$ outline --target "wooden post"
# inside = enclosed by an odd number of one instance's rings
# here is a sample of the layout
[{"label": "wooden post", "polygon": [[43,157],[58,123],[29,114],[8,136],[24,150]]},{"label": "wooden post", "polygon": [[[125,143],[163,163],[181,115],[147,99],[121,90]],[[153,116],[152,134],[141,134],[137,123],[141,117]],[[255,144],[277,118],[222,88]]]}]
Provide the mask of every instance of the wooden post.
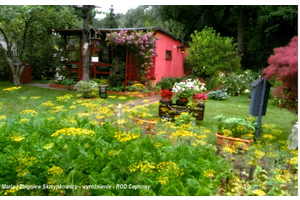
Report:
[{"label": "wooden post", "polygon": [[264,78],[263,83],[263,88],[262,92],[261,96],[262,94],[260,105],[258,119],[257,123],[258,129],[256,129],[255,134],[255,139],[257,140],[259,138],[261,125],[262,113],[263,111],[264,101],[266,90],[267,82],[266,78]]},{"label": "wooden post", "polygon": [[79,78],[78,76],[80,82],[81,79],[82,81],[82,38],[80,35],[79,40]]},{"label": "wooden post", "polygon": [[127,73],[128,67],[128,61],[129,63],[128,54],[128,47],[126,47],[126,54],[125,69],[125,78],[124,85],[126,89],[127,84],[127,80],[128,72]]}]

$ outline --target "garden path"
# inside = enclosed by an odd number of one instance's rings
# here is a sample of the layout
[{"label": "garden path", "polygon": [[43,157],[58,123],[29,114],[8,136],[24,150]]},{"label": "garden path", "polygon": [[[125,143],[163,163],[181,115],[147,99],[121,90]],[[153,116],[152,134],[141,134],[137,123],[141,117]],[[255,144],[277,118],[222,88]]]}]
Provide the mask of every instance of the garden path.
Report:
[{"label": "garden path", "polygon": [[[127,102],[121,105],[126,105],[130,106],[130,108],[137,106],[142,105],[144,106],[149,105],[156,102],[160,100],[161,98],[159,94],[155,95],[143,98],[138,98],[132,101]],[[44,83],[46,84],[40,83],[24,83],[26,84],[21,84],[23,85],[45,88],[49,89],[64,90],[66,89],[64,89],[50,87],[50,83]],[[112,94],[107,94],[110,95],[114,95]],[[116,107],[118,105],[117,103]]]}]

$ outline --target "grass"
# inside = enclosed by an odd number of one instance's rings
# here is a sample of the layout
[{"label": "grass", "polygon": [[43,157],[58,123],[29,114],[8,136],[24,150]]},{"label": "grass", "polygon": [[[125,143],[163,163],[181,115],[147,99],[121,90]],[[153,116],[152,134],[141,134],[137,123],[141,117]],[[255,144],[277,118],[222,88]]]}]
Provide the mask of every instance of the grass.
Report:
[{"label": "grass", "polygon": [[[80,98],[76,97],[76,92],[69,90],[64,90],[48,89],[31,86],[25,85],[19,89],[11,91],[3,91],[3,89],[15,86],[9,82],[0,82],[0,103],[0,115],[5,115],[9,118],[11,118],[19,113],[23,110],[28,109],[33,109],[33,110],[43,103],[49,101],[53,102],[57,102],[56,99],[57,96],[62,96],[68,94],[73,96],[70,101],[63,102],[58,103],[66,108],[70,107],[75,100],[80,100]],[[136,99],[133,97],[126,97],[126,99],[119,99],[120,95],[114,95],[107,95],[110,96],[114,96],[117,98],[107,98],[103,103],[107,105],[111,104],[115,104],[127,102]],[[3,105],[1,110],[1,104]],[[34,98],[39,97],[41,98]]]},{"label": "grass", "polygon": [[[5,115],[9,118],[12,117],[25,109],[33,109],[45,102],[49,101],[56,102],[56,97],[68,94],[74,95],[70,101],[60,103],[67,108],[71,106],[73,101],[80,99],[75,97],[76,91],[47,89],[30,86],[24,86],[20,89],[12,91],[3,91],[4,88],[13,87],[13,84],[9,82],[0,82],[0,101],[3,105],[0,111],[0,115]],[[215,117],[221,114],[227,118],[235,117],[248,116],[250,105],[247,95],[241,95],[240,97],[232,96],[224,100],[214,100],[208,99],[205,105],[204,120],[202,121],[197,121],[197,126],[203,126],[211,130],[213,134],[217,132]],[[291,131],[294,122],[298,120],[298,116],[285,109],[281,109],[269,103],[268,106],[266,116],[262,116],[262,124],[272,124],[276,125],[276,128],[283,131],[282,137],[278,139],[286,140]],[[108,95],[117,97],[115,98],[109,98],[104,101],[105,105],[122,103],[134,100],[134,97],[126,97],[126,99],[119,99],[120,95],[115,95]],[[158,114],[158,104],[154,104],[147,106],[153,116],[157,116],[157,120],[160,121]],[[36,97],[38,96],[42,97],[38,99],[31,99],[31,97]],[[25,101],[19,97],[26,97]],[[156,125],[160,126],[159,123]]]},{"label": "grass", "polygon": [[[197,121],[197,126],[202,126],[211,130],[213,136],[217,131],[216,122],[214,118],[215,117],[222,114],[226,118],[238,117],[249,116],[250,103],[248,101],[248,95],[242,95],[240,96],[232,96],[224,100],[216,100],[208,99],[205,104],[204,121]],[[262,124],[272,124],[276,125],[276,128],[282,130],[283,132],[279,140],[286,140],[291,133],[291,130],[293,126],[298,119],[298,115],[294,114],[290,112],[286,109],[281,109],[269,103],[267,109],[266,116],[262,116]],[[147,107],[151,112],[152,116],[157,116],[157,119],[159,122],[157,125],[159,126],[160,120],[158,116],[158,104],[153,104]],[[216,137],[212,137],[211,142],[216,144]],[[174,103],[175,99],[172,99]]]}]

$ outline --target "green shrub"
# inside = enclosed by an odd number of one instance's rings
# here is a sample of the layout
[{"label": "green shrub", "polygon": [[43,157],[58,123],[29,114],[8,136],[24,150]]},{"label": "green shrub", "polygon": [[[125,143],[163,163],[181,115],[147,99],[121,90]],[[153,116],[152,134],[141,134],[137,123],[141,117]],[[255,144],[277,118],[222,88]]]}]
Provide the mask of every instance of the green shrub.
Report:
[{"label": "green shrub", "polygon": [[225,91],[228,92],[229,95],[233,96],[237,96],[243,93],[245,93],[246,90],[251,93],[252,87],[250,87],[250,85],[256,78],[251,71],[246,71],[243,73],[238,74],[236,73],[230,73],[223,77],[222,78],[224,81],[226,87]]},{"label": "green shrub", "polygon": [[221,71],[232,70],[236,70],[240,68],[240,57],[236,57],[236,48],[237,44],[233,42],[233,38],[225,37],[221,37],[219,33],[217,34],[214,29],[205,27],[201,32],[195,31],[191,36],[192,40],[190,43],[190,47],[188,50],[187,61],[190,65],[192,75],[193,73],[200,77],[211,76],[221,69]]},{"label": "green shrub", "polygon": [[67,89],[71,86],[76,84],[76,83],[73,79],[69,79],[67,78],[63,80],[62,79],[61,84],[66,85],[66,89]]},{"label": "green shrub", "polygon": [[96,82],[92,81],[87,82],[85,81],[79,81],[75,86],[75,87],[77,90],[78,96],[80,96],[82,98],[95,98],[99,96],[99,86]]},{"label": "green shrub", "polygon": [[207,94],[207,97],[211,99],[223,100],[227,98],[228,97],[230,96],[225,92],[221,91],[223,90],[218,90],[216,91],[212,91]]},{"label": "green shrub", "polygon": [[166,77],[164,77],[160,80],[162,81],[159,81],[156,85],[161,87],[163,89],[167,89],[171,90],[173,87],[173,85],[171,81],[170,82],[170,78]]},{"label": "green shrub", "polygon": [[125,75],[125,63],[120,61],[114,60],[110,69],[110,74],[109,78],[110,84],[112,87],[116,87],[122,85],[124,83]]}]

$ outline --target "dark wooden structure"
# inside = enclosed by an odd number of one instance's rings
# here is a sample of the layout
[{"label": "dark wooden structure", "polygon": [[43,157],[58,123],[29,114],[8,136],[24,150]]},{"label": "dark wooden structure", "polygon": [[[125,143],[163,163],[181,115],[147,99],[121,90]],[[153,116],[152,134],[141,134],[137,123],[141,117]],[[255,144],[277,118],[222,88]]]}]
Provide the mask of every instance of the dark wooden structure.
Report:
[{"label": "dark wooden structure", "polygon": [[[32,76],[31,65],[25,64],[25,65],[24,69],[20,77],[20,82],[21,84],[25,83],[29,83],[32,82]],[[8,67],[9,71],[9,80],[12,84],[14,82],[13,77],[12,71],[10,67],[10,66]],[[15,67],[16,69],[16,64]]]}]

